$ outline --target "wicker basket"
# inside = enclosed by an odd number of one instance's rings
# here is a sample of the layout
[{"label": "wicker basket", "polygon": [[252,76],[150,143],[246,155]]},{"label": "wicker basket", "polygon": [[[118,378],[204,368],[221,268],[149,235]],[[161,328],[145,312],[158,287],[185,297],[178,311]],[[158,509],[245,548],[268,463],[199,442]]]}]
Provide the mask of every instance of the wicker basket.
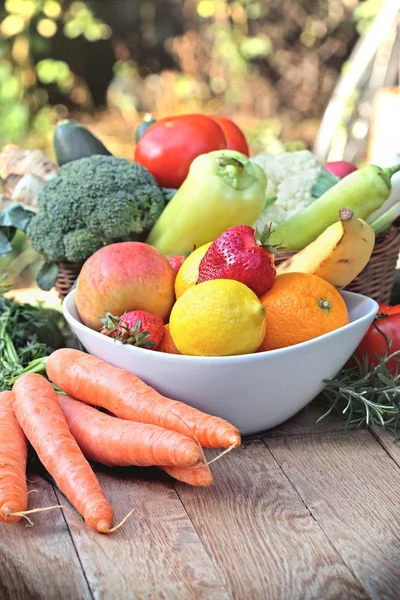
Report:
[{"label": "wicker basket", "polygon": [[[346,289],[355,292],[371,297],[380,303],[389,303],[394,282],[396,265],[399,257],[400,247],[400,224],[392,227],[388,233],[377,236],[374,249],[369,262],[365,268],[360,274]],[[276,266],[285,260],[294,254],[293,252],[278,253],[275,258]]]},{"label": "wicker basket", "polygon": [[60,300],[63,300],[69,292],[74,284],[81,270],[82,266],[81,264],[69,263],[61,263],[55,286],[57,292]]}]

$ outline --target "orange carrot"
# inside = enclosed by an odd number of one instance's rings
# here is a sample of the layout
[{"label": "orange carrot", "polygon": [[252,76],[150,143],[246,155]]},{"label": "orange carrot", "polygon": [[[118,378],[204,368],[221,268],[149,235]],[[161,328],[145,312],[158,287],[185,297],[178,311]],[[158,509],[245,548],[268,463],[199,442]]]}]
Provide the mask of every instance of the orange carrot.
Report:
[{"label": "orange carrot", "polygon": [[26,479],[27,445],[27,440],[16,418],[13,407],[13,396],[12,392],[4,392],[0,393],[0,521],[5,522],[15,522],[20,520],[23,516],[13,514],[22,512],[27,509],[28,501],[28,493]]},{"label": "orange carrot", "polygon": [[175,401],[161,395],[134,375],[111,365],[100,359],[77,350],[64,348],[56,351],[49,357],[47,364],[47,374],[58,387],[73,397],[90,404],[99,406],[121,418],[139,422],[157,425],[197,439],[202,446],[210,448],[220,448],[237,447],[240,443],[240,433],[234,426],[220,418],[208,415],[181,402]]},{"label": "orange carrot", "polygon": [[14,409],[16,417],[26,436],[36,451],[43,465],[54,479],[58,487],[75,507],[92,529],[104,533],[110,530],[114,516],[112,508],[104,496],[98,480],[70,432],[56,394],[51,385],[45,378],[37,374],[25,374],[19,378],[13,387],[14,397]]},{"label": "orange carrot", "polygon": [[181,468],[173,466],[165,466],[161,468],[172,477],[180,481],[193,486],[204,487],[210,486],[215,482],[208,466],[204,464],[199,464],[195,466],[186,468]]},{"label": "orange carrot", "polygon": [[201,449],[194,440],[176,432],[167,430],[157,426],[123,420],[103,413],[91,407],[68,396],[59,395],[59,401],[71,432],[86,458],[110,466],[127,466],[132,465],[141,466],[168,465],[182,467],[192,466],[202,460],[203,454]]}]

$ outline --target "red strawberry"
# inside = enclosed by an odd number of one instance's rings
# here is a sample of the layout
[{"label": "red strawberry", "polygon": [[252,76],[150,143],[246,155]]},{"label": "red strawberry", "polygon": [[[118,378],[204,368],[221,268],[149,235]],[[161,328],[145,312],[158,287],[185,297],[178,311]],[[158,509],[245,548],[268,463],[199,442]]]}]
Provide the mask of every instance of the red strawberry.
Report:
[{"label": "red strawberry", "polygon": [[175,272],[177,273],[182,265],[186,257],[185,255],[174,255],[172,256],[168,256],[167,258],[169,261]]},{"label": "red strawberry", "polygon": [[224,232],[213,242],[200,263],[197,284],[212,279],[232,279],[242,282],[255,292],[257,296],[261,296],[272,287],[276,273],[274,262],[274,255],[272,249],[267,245],[270,232],[268,228],[260,235],[252,227],[241,225],[230,228]]},{"label": "red strawberry", "polygon": [[120,317],[116,317],[107,312],[105,319],[101,319],[103,326],[101,333],[127,344],[138,346],[149,349],[156,350],[160,344],[164,335],[164,323],[161,318],[148,312],[140,310],[125,313]]}]

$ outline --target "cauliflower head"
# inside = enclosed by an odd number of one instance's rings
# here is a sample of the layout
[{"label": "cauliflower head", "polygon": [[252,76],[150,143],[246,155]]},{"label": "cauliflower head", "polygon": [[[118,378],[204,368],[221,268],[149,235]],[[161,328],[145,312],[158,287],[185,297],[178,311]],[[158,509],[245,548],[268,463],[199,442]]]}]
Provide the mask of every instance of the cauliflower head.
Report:
[{"label": "cauliflower head", "polygon": [[266,153],[255,156],[251,160],[261,166],[267,175],[266,200],[265,208],[257,220],[255,226],[261,230],[271,222],[274,228],[285,221],[295,213],[305,208],[314,200],[313,189],[321,174],[322,166],[316,157],[307,149],[295,152],[288,152],[277,155]]}]

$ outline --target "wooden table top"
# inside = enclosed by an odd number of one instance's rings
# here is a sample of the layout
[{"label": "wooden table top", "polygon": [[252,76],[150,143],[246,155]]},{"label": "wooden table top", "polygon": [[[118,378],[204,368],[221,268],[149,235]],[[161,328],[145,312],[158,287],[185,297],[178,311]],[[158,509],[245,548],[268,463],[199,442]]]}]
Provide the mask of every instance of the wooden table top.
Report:
[{"label": "wooden table top", "polygon": [[[34,515],[35,527],[27,528],[23,522],[13,525],[0,524],[0,600],[51,599],[71,600],[192,599],[216,600],[229,599],[306,600],[361,599],[392,600],[400,599],[400,445],[393,442],[389,432],[358,430],[344,433],[344,421],[332,418],[315,425],[315,410],[309,409],[282,426],[259,437],[251,439],[213,465],[216,484],[208,489],[194,489],[174,481],[155,469],[96,469],[106,495],[114,507],[117,521],[133,507],[137,511],[120,530],[109,536],[93,533],[68,509]],[[30,473],[30,508],[66,503],[60,493],[35,473]]]}]

